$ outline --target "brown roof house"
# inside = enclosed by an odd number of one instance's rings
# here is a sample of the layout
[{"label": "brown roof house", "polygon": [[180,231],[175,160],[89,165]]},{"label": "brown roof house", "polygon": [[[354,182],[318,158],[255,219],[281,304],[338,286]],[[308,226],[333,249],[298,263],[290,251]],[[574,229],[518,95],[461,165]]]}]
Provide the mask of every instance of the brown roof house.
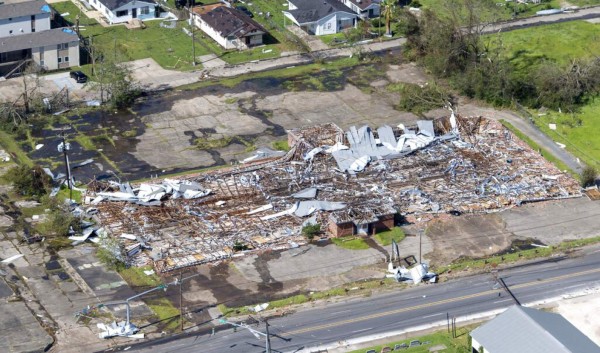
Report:
[{"label": "brown roof house", "polygon": [[328,223],[328,231],[335,237],[340,237],[354,235],[369,235],[392,229],[395,224],[395,217],[398,213],[394,207],[388,204],[369,204],[361,206],[355,206],[332,212],[329,216]]},{"label": "brown roof house", "polygon": [[193,15],[195,25],[219,44],[226,49],[237,49],[242,50],[254,46],[263,44],[263,35],[268,32],[258,23],[237,9],[231,8],[223,4],[218,4],[206,6],[199,6],[194,8]]}]

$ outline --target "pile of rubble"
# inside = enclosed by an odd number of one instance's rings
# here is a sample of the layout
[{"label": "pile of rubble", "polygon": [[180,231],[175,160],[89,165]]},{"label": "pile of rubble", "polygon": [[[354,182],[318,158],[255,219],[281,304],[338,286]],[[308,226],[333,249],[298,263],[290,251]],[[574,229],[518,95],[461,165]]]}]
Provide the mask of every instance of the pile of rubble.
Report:
[{"label": "pile of rubble", "polygon": [[526,202],[581,196],[580,189],[576,181],[549,163],[497,122],[481,118],[463,118],[451,116],[433,121],[421,121],[414,127],[381,127],[375,131],[368,127],[352,128],[346,133],[332,123],[289,131],[290,151],[283,156],[273,156],[227,169],[208,172],[189,179],[166,179],[156,183],[143,183],[134,188],[125,183],[99,186],[96,193],[88,198],[98,209],[103,226],[127,248],[134,264],[152,263],[161,272],[235,256],[240,249],[285,249],[303,243],[302,226],[308,222],[327,226],[330,230],[341,223],[350,224],[350,230],[371,232],[372,228],[363,226],[385,214],[465,213],[494,212]]}]

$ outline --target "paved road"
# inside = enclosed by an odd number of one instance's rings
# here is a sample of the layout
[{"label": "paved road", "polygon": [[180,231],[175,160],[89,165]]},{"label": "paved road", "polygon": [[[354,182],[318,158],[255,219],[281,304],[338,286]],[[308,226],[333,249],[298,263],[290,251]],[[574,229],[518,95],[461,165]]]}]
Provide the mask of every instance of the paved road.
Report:
[{"label": "paved road", "polygon": [[511,113],[504,116],[503,117],[524,134],[529,137],[539,145],[566,164],[569,168],[578,173],[582,173],[583,167],[576,157],[564,149],[559,147],[555,142],[531,122],[513,113]]},{"label": "paved road", "polygon": [[[350,339],[399,331],[434,323],[445,322],[447,313],[450,317],[463,317],[505,308],[515,303],[498,286],[490,274],[483,274],[429,286],[420,286],[405,290],[365,298],[353,299],[345,302],[298,312],[290,316],[270,320],[271,332],[274,336],[271,341],[274,352],[315,352],[319,349],[345,346]],[[574,258],[554,258],[512,268],[498,273],[523,304],[557,297],[566,294],[600,286],[600,250],[585,256]],[[257,339],[244,329],[236,332],[228,328],[217,332],[214,336],[207,335],[172,337],[162,341],[147,342],[132,347],[129,351],[159,353],[174,352],[183,353],[190,352],[233,352],[248,353],[264,351],[264,342]],[[264,325],[255,328],[264,331]]]}]

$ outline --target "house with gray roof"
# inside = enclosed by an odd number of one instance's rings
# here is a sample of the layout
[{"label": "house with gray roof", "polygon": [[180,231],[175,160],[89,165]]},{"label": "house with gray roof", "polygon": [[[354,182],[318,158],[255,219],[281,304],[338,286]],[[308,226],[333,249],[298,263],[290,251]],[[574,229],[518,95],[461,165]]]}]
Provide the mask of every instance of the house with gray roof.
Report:
[{"label": "house with gray roof", "polygon": [[316,35],[324,35],[337,33],[347,28],[356,27],[358,15],[341,2],[336,0],[288,0],[288,10],[283,12],[286,19],[290,20],[296,25],[309,34]]},{"label": "house with gray roof", "polygon": [[99,11],[109,24],[115,24],[128,22],[134,19],[146,20],[159,17],[160,13],[160,9],[157,3],[153,0],[89,0],[89,4],[97,10]]},{"label": "house with gray roof", "polygon": [[519,306],[513,306],[493,319],[472,331],[470,335],[472,339],[472,353],[479,353],[584,353],[600,353],[600,347],[592,341],[562,316],[558,314]]},{"label": "house with gray roof", "polygon": [[24,2],[4,4],[0,5],[0,37],[4,37],[13,36],[42,31],[50,29],[51,7],[43,0],[25,1]]},{"label": "house with gray roof", "polygon": [[33,62],[46,70],[65,69],[74,66],[79,66],[79,37],[73,30],[66,28],[51,28],[52,8],[43,0],[35,0],[3,4],[0,5],[0,77],[9,77],[13,74],[17,73],[28,63]]},{"label": "house with gray roof", "polygon": [[343,4],[349,8],[359,16],[363,20],[370,18],[376,17],[380,15],[380,0],[340,0]]}]

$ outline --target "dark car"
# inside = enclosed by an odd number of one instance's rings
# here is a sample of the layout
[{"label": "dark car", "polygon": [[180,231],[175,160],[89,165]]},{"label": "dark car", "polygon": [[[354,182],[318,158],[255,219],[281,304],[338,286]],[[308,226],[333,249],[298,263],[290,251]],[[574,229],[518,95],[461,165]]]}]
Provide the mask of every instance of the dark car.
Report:
[{"label": "dark car", "polygon": [[70,73],[70,77],[74,79],[77,83],[83,83],[87,82],[88,78],[83,72],[79,71],[71,71]]},{"label": "dark car", "polygon": [[244,6],[238,6],[237,9],[242,12],[248,16],[252,18],[254,16],[253,13]]}]

